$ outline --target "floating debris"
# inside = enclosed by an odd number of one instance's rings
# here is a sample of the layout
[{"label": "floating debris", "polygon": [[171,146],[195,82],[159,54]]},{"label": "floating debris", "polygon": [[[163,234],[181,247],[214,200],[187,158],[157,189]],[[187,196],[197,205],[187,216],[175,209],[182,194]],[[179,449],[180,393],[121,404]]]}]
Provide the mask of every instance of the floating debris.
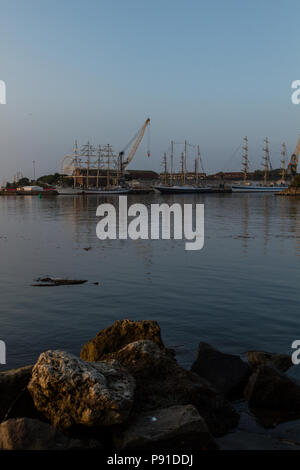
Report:
[{"label": "floating debris", "polygon": [[85,251],[88,251],[92,249],[92,247],[87,247],[83,248]]},{"label": "floating debris", "polygon": [[45,287],[51,286],[70,285],[74,285],[83,284],[87,282],[87,280],[76,280],[57,278],[46,277],[44,278],[39,278],[35,280],[39,283],[37,284],[32,284],[32,286]]}]

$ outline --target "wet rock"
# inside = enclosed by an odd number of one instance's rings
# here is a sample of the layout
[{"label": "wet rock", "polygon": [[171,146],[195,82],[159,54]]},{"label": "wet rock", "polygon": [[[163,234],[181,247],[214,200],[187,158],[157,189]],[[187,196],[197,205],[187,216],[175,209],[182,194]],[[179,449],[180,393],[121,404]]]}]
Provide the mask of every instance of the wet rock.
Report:
[{"label": "wet rock", "polygon": [[33,365],[27,366],[2,372],[0,374],[0,422],[6,419],[6,415],[13,406],[27,386],[30,380]]},{"label": "wet rock", "polygon": [[[268,410],[272,410],[275,414],[272,420],[275,420],[275,415],[283,412],[288,413],[286,419],[293,417],[300,417],[300,387],[298,384],[276,369],[269,366],[265,365],[257,368],[251,376],[245,389],[245,396],[248,401],[251,408],[255,408]],[[278,422],[282,422],[282,417],[279,416]]]},{"label": "wet rock", "polygon": [[241,360],[240,356],[222,353],[208,344],[200,341],[198,348],[198,355],[196,360],[192,366],[191,371],[206,379],[228,398],[237,398],[242,396],[243,390],[247,380],[251,372],[249,365]]},{"label": "wet rock", "polygon": [[46,423],[37,420],[26,418],[19,418],[17,419],[10,419],[1,423],[0,426],[0,450],[64,450],[80,448],[86,446],[77,440],[69,439],[50,425]]},{"label": "wet rock", "polygon": [[286,354],[280,354],[272,353],[261,351],[248,351],[246,353],[247,359],[250,364],[253,368],[263,365],[268,365],[273,366],[282,372],[286,372],[289,368],[293,366],[293,364],[290,356]]},{"label": "wet rock", "polygon": [[81,351],[80,357],[87,361],[100,361],[105,355],[113,353],[121,349],[128,344],[138,340],[150,340],[157,344],[160,348],[165,349],[161,339],[160,328],[157,322],[148,320],[142,321],[133,321],[126,319],[117,321],[111,326],[99,332],[94,339],[85,344]]},{"label": "wet rock", "polygon": [[218,448],[208,429],[207,425],[195,407],[190,404],[185,406],[174,406],[167,408],[140,413],[131,420],[129,425],[114,432],[113,439],[116,448],[122,450],[131,448],[155,451],[171,449],[172,450],[181,448],[186,449],[205,450],[209,449],[213,450]]},{"label": "wet rock", "polygon": [[66,352],[60,351],[48,351],[41,354],[32,372],[32,377],[28,389],[34,401],[36,408],[45,415],[48,420],[58,429],[66,429],[75,424],[81,424],[87,426],[95,426],[99,425],[106,426],[123,422],[127,418],[132,407],[135,383],[131,375],[127,372],[116,362],[98,363],[94,365],[86,362]]},{"label": "wet rock", "polygon": [[182,368],[175,359],[166,354],[158,345],[151,341],[145,340],[139,340],[108,356],[112,359],[118,360],[128,372],[132,374],[136,381],[136,387],[133,411],[137,413],[155,410],[159,408],[166,408],[176,405],[194,405],[205,420],[211,433],[215,435],[223,435],[238,424],[239,416],[229,402],[206,380]]}]

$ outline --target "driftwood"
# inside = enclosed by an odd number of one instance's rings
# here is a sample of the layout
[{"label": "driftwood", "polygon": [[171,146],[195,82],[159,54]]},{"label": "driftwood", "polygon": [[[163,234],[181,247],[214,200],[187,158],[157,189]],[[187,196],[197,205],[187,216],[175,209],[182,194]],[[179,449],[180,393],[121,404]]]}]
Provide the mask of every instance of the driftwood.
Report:
[{"label": "driftwood", "polygon": [[46,277],[44,278],[39,278],[35,280],[39,283],[37,284],[32,284],[32,286],[45,287],[55,286],[66,285],[72,285],[83,284],[87,282],[87,280],[76,280],[66,279],[54,278]]}]

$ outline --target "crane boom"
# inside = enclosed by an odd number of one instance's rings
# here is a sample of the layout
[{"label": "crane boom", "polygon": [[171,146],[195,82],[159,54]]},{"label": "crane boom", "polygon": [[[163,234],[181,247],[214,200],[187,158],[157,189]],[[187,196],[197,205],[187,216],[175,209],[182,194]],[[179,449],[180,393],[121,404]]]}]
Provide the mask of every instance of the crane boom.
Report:
[{"label": "crane boom", "polygon": [[[123,171],[126,167],[132,160],[142,140],[145,133],[147,127],[150,123],[150,119],[148,118],[139,132],[131,150],[130,150],[129,154],[125,160],[121,163],[121,167]],[[119,154],[121,158],[124,154],[124,150]]]},{"label": "crane boom", "polygon": [[297,171],[298,162],[299,158],[300,148],[300,136],[298,142],[295,152],[292,154],[288,168],[288,173],[292,175],[292,176],[296,175]]}]

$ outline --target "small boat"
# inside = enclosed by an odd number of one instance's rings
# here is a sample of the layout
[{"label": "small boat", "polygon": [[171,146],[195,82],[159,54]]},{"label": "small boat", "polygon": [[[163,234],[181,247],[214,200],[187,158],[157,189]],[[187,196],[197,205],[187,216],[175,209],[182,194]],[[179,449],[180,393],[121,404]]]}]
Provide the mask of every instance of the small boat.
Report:
[{"label": "small boat", "polygon": [[117,188],[107,188],[109,189],[101,188],[92,188],[84,190],[84,194],[93,195],[105,195],[122,194],[126,194],[130,192],[130,189],[119,187],[115,187]]},{"label": "small boat", "polygon": [[59,195],[79,195],[83,194],[83,190],[81,189],[69,187],[62,187],[56,186],[56,188],[55,188]]},{"label": "small boat", "polygon": [[162,186],[156,186],[155,189],[159,190],[161,193],[166,194],[177,194],[182,193],[180,194],[187,193],[207,193],[212,192],[212,188],[210,187],[196,186],[188,185],[168,186],[160,185]]},{"label": "small boat", "polygon": [[259,192],[269,193],[274,192],[279,192],[285,189],[289,186],[283,185],[246,185],[242,184],[244,185],[238,185],[232,186],[232,192],[246,192],[250,193]]}]

